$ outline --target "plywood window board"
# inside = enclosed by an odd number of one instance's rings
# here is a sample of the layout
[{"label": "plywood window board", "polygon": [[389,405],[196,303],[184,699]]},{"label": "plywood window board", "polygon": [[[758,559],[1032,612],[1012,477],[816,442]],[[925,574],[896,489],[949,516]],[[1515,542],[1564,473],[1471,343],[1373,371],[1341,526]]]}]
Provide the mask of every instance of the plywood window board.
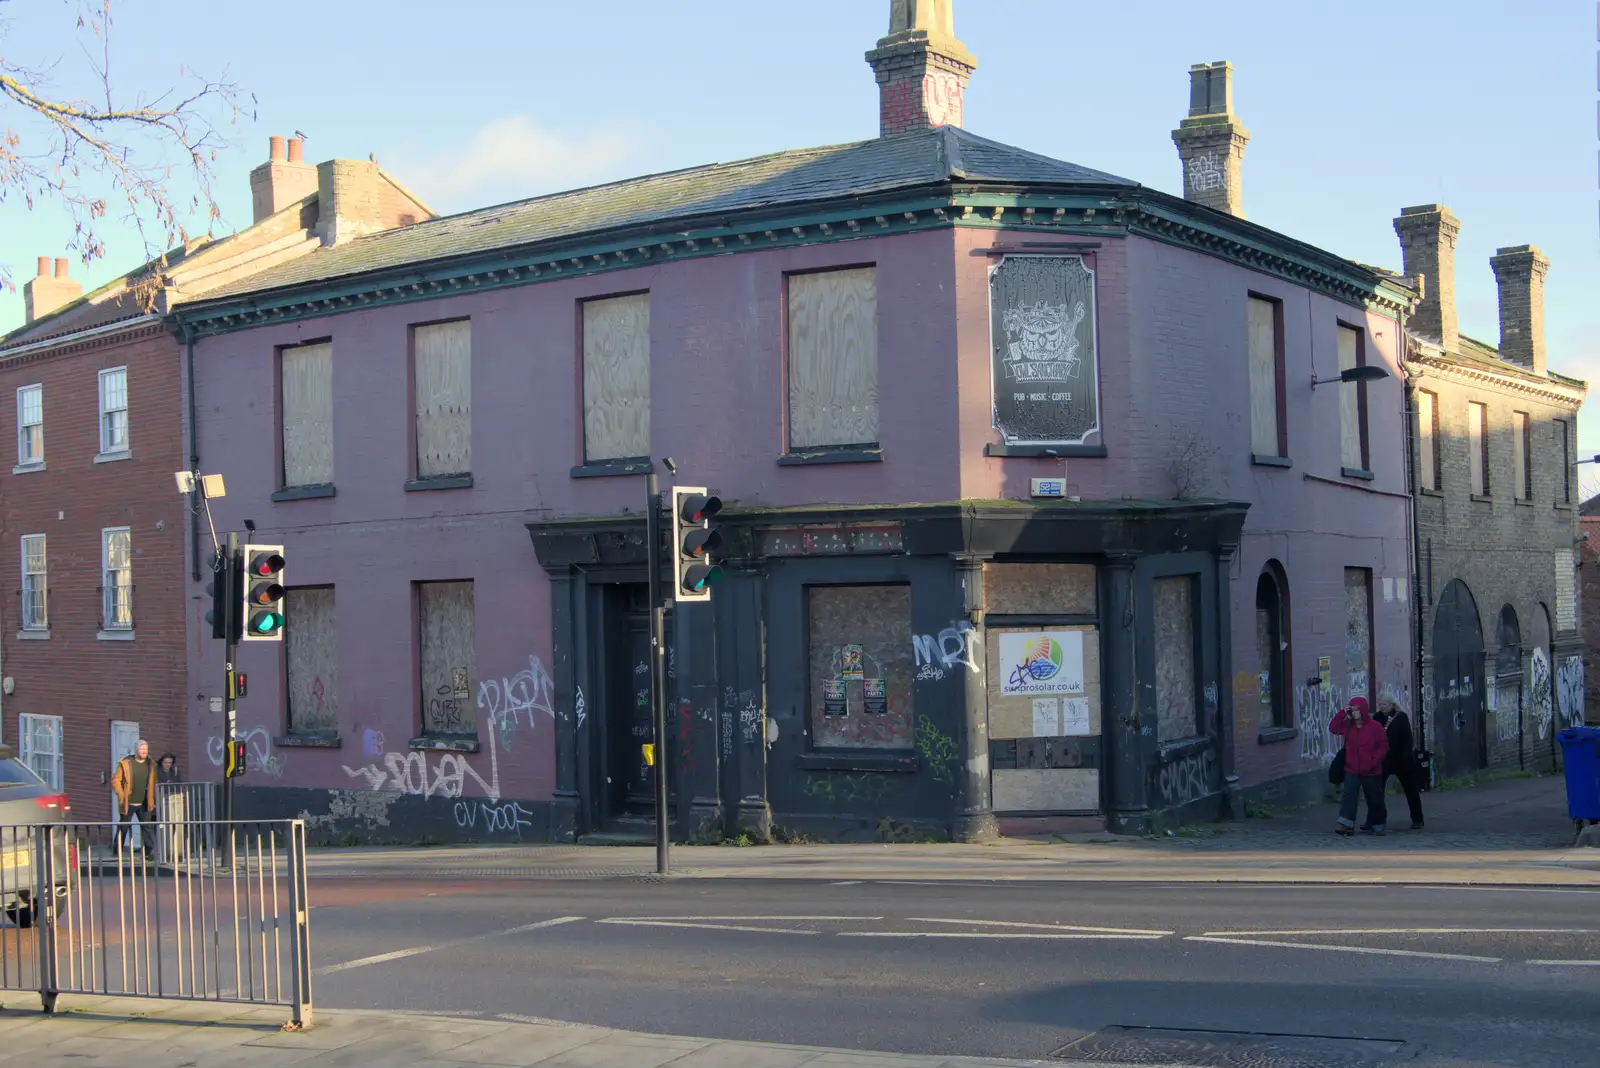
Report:
[{"label": "plywood window board", "polygon": [[791,275],[787,279],[789,447],[795,449],[877,444],[879,440],[879,393],[876,278],[874,267]]}]

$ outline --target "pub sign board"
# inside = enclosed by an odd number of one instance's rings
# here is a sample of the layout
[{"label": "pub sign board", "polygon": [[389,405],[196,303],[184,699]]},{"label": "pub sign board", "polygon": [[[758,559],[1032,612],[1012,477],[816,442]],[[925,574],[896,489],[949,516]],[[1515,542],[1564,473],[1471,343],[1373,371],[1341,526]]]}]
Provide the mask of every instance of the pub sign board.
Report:
[{"label": "pub sign board", "polygon": [[1100,430],[1099,415],[1095,275],[1082,256],[1045,256],[1006,255],[990,272],[994,423],[1006,444],[1081,445]]}]

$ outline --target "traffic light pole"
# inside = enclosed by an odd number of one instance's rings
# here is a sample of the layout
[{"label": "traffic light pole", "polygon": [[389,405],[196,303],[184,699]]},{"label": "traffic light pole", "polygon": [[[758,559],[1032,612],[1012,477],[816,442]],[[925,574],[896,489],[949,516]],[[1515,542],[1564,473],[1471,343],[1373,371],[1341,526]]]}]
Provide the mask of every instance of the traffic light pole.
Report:
[{"label": "traffic light pole", "polygon": [[227,535],[224,563],[226,597],[224,603],[228,609],[225,628],[224,731],[224,766],[223,795],[227,840],[227,864],[230,871],[234,865],[234,838],[233,831],[234,809],[234,777],[228,774],[231,749],[236,733],[236,712],[234,674],[239,635],[232,621],[235,605],[240,603],[244,594],[238,584],[243,581],[242,569],[234,567],[238,552],[238,535],[230,531]]},{"label": "traffic light pole", "polygon": [[657,869],[659,874],[666,875],[669,869],[670,847],[667,818],[668,800],[667,771],[667,702],[665,688],[664,593],[662,579],[661,507],[657,476],[652,469],[646,476],[647,506],[647,570],[650,605],[651,687],[654,745],[654,775]]}]

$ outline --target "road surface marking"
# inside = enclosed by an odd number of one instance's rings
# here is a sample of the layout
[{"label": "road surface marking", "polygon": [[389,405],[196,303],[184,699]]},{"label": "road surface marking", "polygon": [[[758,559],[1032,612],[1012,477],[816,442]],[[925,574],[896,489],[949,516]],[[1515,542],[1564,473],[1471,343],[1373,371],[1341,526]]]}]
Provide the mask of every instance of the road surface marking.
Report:
[{"label": "road surface marking", "polygon": [[1550,966],[1568,966],[1591,967],[1600,967],[1600,960],[1577,960],[1550,959],[1546,960],[1531,960],[1524,962],[1529,965]]},{"label": "road surface marking", "polygon": [[1364,954],[1488,963],[1499,963],[1501,958],[1480,956],[1369,947],[1288,942],[1212,936],[1186,936],[1184,940],[1229,945],[1300,949]]},{"label": "road surface marking", "polygon": [[1205,931],[1206,936],[1230,937],[1235,936],[1275,936],[1391,935],[1508,934],[1600,934],[1594,929],[1488,928],[1342,928],[1336,929]]},{"label": "road surface marking", "polygon": [[581,921],[582,916],[565,916],[488,933],[434,944],[407,948],[314,969],[313,975],[325,975],[361,967],[393,961],[453,947],[535,930]]},{"label": "road surface marking", "polygon": [[849,880],[830,883],[829,886],[839,887],[848,886],[861,885],[862,881],[860,880]]},{"label": "road surface marking", "polygon": [[884,916],[801,915],[646,915],[644,916],[618,917],[597,921],[602,922],[649,921],[726,921],[757,922],[794,921],[828,922],[871,921],[883,920]]},{"label": "road surface marking", "polygon": [[1028,929],[1033,930],[1153,937],[1163,937],[1176,933],[1169,930],[1131,929],[1053,924],[1047,924],[1009,921],[943,918],[910,917],[907,922],[915,922]]},{"label": "road surface marking", "polygon": [[1137,940],[1150,941],[1159,940],[1162,936],[1158,934],[1119,934],[1027,932],[973,931],[967,932],[937,931],[883,932],[852,932],[838,932],[838,937],[887,938],[947,938],[1002,939],[1075,940]]},{"label": "road surface marking", "polygon": [[704,929],[761,933],[773,933],[797,935],[817,935],[819,931],[804,929],[759,927],[739,925],[673,921],[652,920],[614,917],[597,920],[597,924],[607,924],[656,927]]},{"label": "road surface marking", "polygon": [[1509,892],[1571,894],[1592,894],[1600,893],[1600,888],[1552,888],[1546,887],[1442,886],[1408,885],[1405,889],[1428,891],[1464,891],[1504,893]]}]

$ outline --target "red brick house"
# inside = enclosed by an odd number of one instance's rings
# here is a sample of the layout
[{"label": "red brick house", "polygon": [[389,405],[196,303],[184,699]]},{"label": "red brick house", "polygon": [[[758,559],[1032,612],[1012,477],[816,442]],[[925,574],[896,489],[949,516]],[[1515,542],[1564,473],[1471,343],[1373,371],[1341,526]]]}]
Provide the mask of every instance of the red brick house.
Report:
[{"label": "red brick house", "polygon": [[182,373],[188,348],[164,327],[161,316],[178,303],[350,236],[431,218],[434,214],[372,163],[338,160],[312,166],[301,159],[299,139],[270,138],[270,159],[252,172],[253,223],[237,234],[178,248],[85,295],[63,259],[39,258],[37,276],[24,285],[26,323],[0,339],[0,436],[16,443],[15,462],[0,466],[0,568],[16,582],[0,601],[0,734],[41,777],[68,794],[80,819],[102,819],[112,811],[109,778],[114,763],[145,738],[155,755],[188,751],[184,572],[189,546],[210,541],[201,517],[178,492],[173,472],[191,468]]}]

